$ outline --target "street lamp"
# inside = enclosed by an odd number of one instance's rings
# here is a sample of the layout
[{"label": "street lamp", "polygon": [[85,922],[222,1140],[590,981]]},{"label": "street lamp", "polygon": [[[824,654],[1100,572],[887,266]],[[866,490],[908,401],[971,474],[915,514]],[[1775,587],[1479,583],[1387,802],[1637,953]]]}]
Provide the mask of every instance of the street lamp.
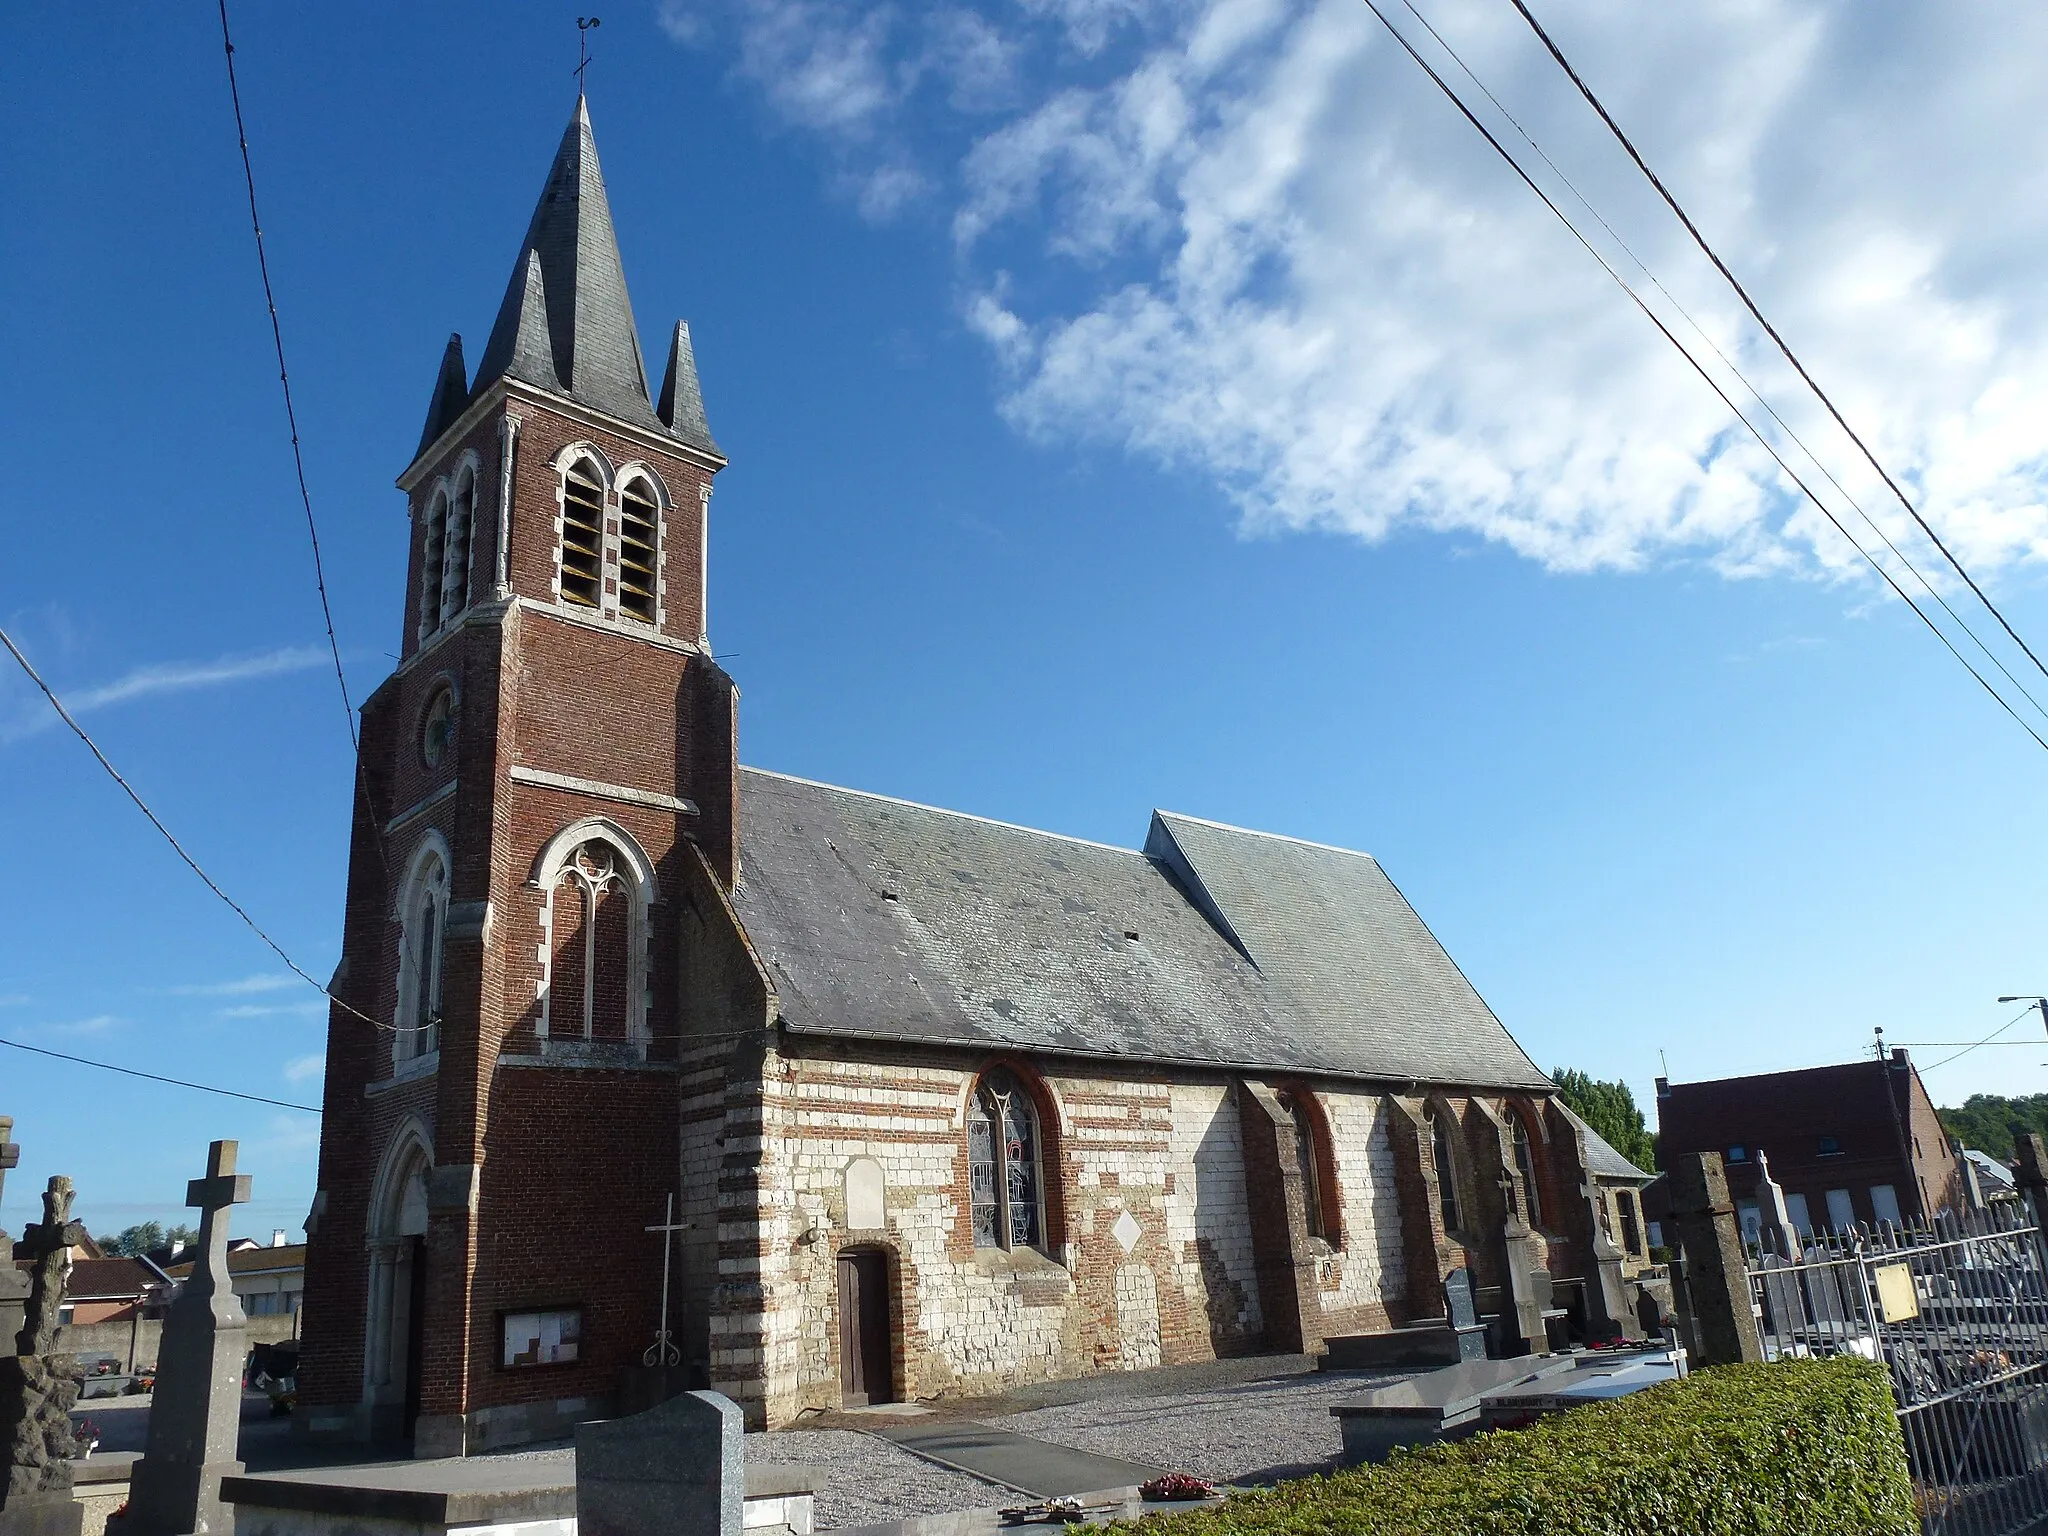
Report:
[{"label": "street lamp", "polygon": [[2044,1026],[2044,1030],[2048,1030],[2048,997],[2036,994],[2014,994],[2016,995],[2001,996],[1996,1000],[2002,1004],[2017,1001],[2028,1001],[2034,1004],[2041,1014]]}]

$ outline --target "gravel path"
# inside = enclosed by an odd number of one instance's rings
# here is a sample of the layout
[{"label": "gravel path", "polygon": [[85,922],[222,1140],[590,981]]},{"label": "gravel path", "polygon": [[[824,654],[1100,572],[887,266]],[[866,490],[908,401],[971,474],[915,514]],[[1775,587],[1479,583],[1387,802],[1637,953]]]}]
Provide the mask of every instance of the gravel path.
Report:
[{"label": "gravel path", "polygon": [[806,1463],[818,1471],[814,1510],[816,1523],[821,1528],[852,1526],[967,1509],[996,1507],[1019,1500],[1013,1492],[969,1475],[940,1468],[882,1440],[847,1430],[791,1430],[746,1435],[745,1452],[750,1463]]},{"label": "gravel path", "polygon": [[1390,1372],[1370,1374],[1300,1375],[1160,1396],[1107,1398],[1040,1409],[985,1420],[993,1426],[1073,1448],[1188,1472],[1218,1482],[1257,1483],[1328,1470],[1342,1446],[1336,1421],[1327,1410],[1334,1401],[1412,1373]]}]

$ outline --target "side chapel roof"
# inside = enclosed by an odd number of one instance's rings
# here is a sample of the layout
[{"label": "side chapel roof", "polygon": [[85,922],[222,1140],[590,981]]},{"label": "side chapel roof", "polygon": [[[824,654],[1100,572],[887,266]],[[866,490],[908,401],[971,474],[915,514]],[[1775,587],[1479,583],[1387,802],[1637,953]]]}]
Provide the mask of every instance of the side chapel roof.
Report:
[{"label": "side chapel roof", "polygon": [[1115,848],[752,769],[741,770],[741,878],[733,903],[776,988],[783,1024],[802,1033],[1368,1078],[1543,1090],[1549,1085],[1370,856],[1156,812],[1144,852]]}]

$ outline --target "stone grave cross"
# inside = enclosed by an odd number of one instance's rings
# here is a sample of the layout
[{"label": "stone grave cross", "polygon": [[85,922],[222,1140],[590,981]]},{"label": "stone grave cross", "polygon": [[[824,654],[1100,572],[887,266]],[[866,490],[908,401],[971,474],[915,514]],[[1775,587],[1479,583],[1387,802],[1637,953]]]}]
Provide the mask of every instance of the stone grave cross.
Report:
[{"label": "stone grave cross", "polygon": [[233,1289],[226,1258],[231,1206],[250,1200],[251,1178],[236,1174],[237,1142],[229,1140],[211,1143],[206,1177],[189,1182],[186,1203],[202,1212],[194,1267],[165,1320],[145,1457],[133,1468],[129,1514],[122,1526],[123,1536],[170,1536],[233,1529],[233,1513],[220,1505],[220,1479],[243,1470],[236,1458],[247,1319]]}]

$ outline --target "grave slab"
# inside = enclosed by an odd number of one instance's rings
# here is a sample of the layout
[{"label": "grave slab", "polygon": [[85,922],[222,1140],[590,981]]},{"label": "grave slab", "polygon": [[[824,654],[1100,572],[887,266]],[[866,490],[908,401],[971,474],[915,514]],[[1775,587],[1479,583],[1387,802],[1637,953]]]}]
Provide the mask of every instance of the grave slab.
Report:
[{"label": "grave slab", "polygon": [[1573,1356],[1549,1356],[1461,1363],[1372,1390],[1332,1405],[1330,1411],[1339,1421],[1345,1461],[1383,1460],[1395,1447],[1418,1444],[1477,1428],[1482,1402],[1487,1396],[1519,1383],[1571,1372],[1577,1363]]},{"label": "grave slab", "polygon": [[[433,1459],[229,1477],[222,1484],[222,1499],[235,1509],[237,1536],[550,1536],[578,1536],[575,1453],[564,1449],[534,1454]],[[747,1536],[812,1536],[813,1469],[780,1463],[746,1468],[742,1529]]]}]

